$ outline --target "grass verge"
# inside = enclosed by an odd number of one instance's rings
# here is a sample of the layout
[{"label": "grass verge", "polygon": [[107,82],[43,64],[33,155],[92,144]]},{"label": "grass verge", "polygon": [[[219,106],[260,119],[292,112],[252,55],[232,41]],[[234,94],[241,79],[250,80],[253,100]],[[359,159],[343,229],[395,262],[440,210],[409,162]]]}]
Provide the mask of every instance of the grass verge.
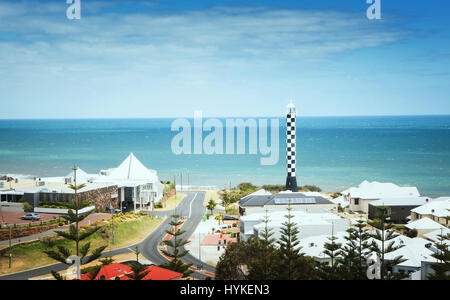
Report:
[{"label": "grass verge", "polygon": [[[108,245],[106,251],[127,247],[140,242],[161,224],[163,220],[160,218],[154,218],[150,216],[144,216],[135,220],[124,222],[114,222],[114,232],[115,242],[113,246],[110,241],[111,233],[111,227],[109,224],[87,239],[81,242],[81,246],[91,241],[91,249],[97,248],[103,245]],[[11,270],[9,264],[8,254],[0,255],[0,275],[18,272],[51,264],[58,262],[48,257],[43,251],[50,249],[46,244],[40,241],[32,244],[24,245],[14,246],[12,252],[13,257]],[[62,246],[68,247],[75,253],[75,242],[70,241],[63,239],[55,239],[53,247]]]}]

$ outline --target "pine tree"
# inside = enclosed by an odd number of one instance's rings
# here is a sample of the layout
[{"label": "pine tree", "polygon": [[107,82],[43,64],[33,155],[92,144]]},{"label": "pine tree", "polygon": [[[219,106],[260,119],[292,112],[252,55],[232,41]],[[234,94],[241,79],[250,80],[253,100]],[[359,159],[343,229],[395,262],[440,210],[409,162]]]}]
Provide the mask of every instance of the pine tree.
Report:
[{"label": "pine tree", "polygon": [[173,219],[169,224],[173,227],[174,231],[168,230],[164,231],[172,238],[163,242],[166,246],[172,248],[172,251],[166,250],[162,250],[163,254],[170,258],[170,261],[166,263],[161,265],[161,267],[174,271],[178,272],[183,274],[183,277],[187,277],[193,272],[188,269],[193,265],[191,264],[185,264],[180,260],[190,251],[179,249],[184,247],[188,242],[180,237],[186,232],[178,228],[184,223],[180,218],[180,215],[172,215],[171,218]]},{"label": "pine tree", "polygon": [[265,223],[264,230],[260,232],[258,237],[255,241],[258,254],[254,256],[249,265],[249,274],[248,276],[250,280],[273,280],[277,278],[275,269],[277,264],[276,257],[275,240],[272,235],[274,235],[273,230],[268,227],[270,220],[268,216],[268,209],[262,222]]},{"label": "pine tree", "polygon": [[[86,186],[85,184],[76,185],[76,175],[77,167],[73,167],[74,175],[74,183],[69,186],[70,189],[74,190],[74,198],[69,205],[68,215],[62,217],[71,224],[69,230],[70,231],[55,231],[57,235],[75,242],[76,252],[76,256],[80,257],[80,264],[83,265],[93,261],[100,257],[107,246],[107,245],[95,249],[89,254],[91,247],[90,241],[80,247],[80,242],[86,239],[98,231],[101,228],[98,226],[92,227],[82,230],[79,229],[79,223],[92,213],[91,211],[82,214],[78,214],[80,209],[89,205],[89,201],[80,201],[78,195],[78,191]],[[50,250],[44,251],[48,256],[58,261],[68,265],[72,265],[67,262],[67,258],[72,255],[72,254],[69,248],[62,246],[57,246],[57,250]]]},{"label": "pine tree", "polygon": [[[381,280],[398,279],[402,279],[408,277],[402,272],[395,274],[387,272],[393,267],[405,261],[402,256],[398,256],[389,261],[385,260],[385,255],[395,251],[403,247],[405,245],[395,245],[394,239],[399,236],[392,230],[393,224],[389,222],[390,216],[388,207],[378,206],[378,212],[374,221],[369,222],[370,225],[376,228],[375,233],[370,235],[373,239],[370,247],[372,251],[376,253],[380,259],[381,263]],[[380,245],[376,242],[379,241]]]},{"label": "pine tree", "polygon": [[341,275],[342,279],[351,280],[367,280],[367,263],[366,263],[370,246],[369,240],[371,236],[365,228],[366,224],[364,220],[358,220],[355,226],[347,230],[347,235],[345,236],[346,244],[341,247],[339,262],[341,266]]},{"label": "pine tree", "polygon": [[289,214],[285,215],[286,221],[282,225],[281,230],[281,236],[278,242],[279,246],[280,259],[279,264],[280,269],[279,272],[279,279],[291,280],[295,280],[295,272],[298,271],[295,267],[297,259],[304,255],[300,253],[301,247],[298,246],[300,242],[297,236],[299,234],[299,230],[295,222],[292,221],[293,215],[292,217],[291,211],[292,209],[289,201],[287,210]]},{"label": "pine tree", "polygon": [[148,266],[143,265],[138,262],[130,262],[129,265],[131,269],[132,273],[131,274],[127,274],[124,276],[126,276],[132,280],[143,280],[150,272],[150,270],[147,270]]},{"label": "pine tree", "polygon": [[330,264],[326,263],[321,264],[319,268],[322,274],[323,279],[332,280],[339,279],[339,260],[338,260],[342,243],[336,243],[337,237],[334,236],[334,231],[332,231],[332,236],[327,238],[331,241],[324,244],[325,251],[324,249],[323,253],[330,258]]},{"label": "pine tree", "polygon": [[435,274],[430,274],[426,277],[431,280],[450,280],[450,234],[439,234],[439,243],[436,243],[436,247],[439,251],[438,253],[434,253],[431,255],[439,261],[431,266]]}]

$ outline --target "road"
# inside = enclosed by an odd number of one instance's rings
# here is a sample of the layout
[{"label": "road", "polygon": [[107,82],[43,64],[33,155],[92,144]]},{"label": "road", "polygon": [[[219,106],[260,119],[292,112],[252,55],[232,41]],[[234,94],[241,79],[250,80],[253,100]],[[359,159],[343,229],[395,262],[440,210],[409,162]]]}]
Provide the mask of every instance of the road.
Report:
[{"label": "road", "polygon": [[[170,228],[169,222],[171,221],[170,215],[177,214],[188,218],[186,219],[181,229],[186,232],[182,237],[187,240],[191,237],[206,212],[206,209],[203,205],[206,194],[205,192],[183,192],[187,195],[175,210],[166,212],[151,212],[152,215],[163,217],[167,217],[167,219],[159,226],[157,230],[139,245],[142,253],[147,259],[158,265],[168,261],[168,260],[157,251],[159,243],[165,235],[165,231]],[[216,269],[213,266],[203,263],[196,258],[189,254],[182,259],[186,264],[191,264],[195,267],[200,264],[202,264],[204,270],[214,274]],[[197,272],[191,276],[198,279],[204,279],[208,276]]]},{"label": "road", "polygon": [[[206,192],[184,192],[186,196],[175,210],[169,211],[150,212],[152,215],[166,218],[160,226],[154,231],[143,241],[137,245],[142,256],[157,265],[167,262],[167,259],[159,253],[158,248],[159,243],[165,235],[165,230],[169,229],[170,215],[177,214],[188,217],[184,223],[182,229],[186,231],[183,237],[185,239],[189,239],[200,222],[206,211],[206,209],[203,205]],[[30,278],[49,274],[53,271],[61,271],[67,269],[67,265],[59,263],[52,265],[8,275],[0,276],[0,280],[26,280]],[[197,265],[202,264],[204,270],[215,274],[215,268],[200,261],[189,254],[184,257],[183,261],[196,267]],[[131,249],[135,249],[136,245],[125,248],[104,252],[103,257],[131,252]],[[190,276],[199,279],[204,279],[208,276],[201,273],[196,272]]]}]

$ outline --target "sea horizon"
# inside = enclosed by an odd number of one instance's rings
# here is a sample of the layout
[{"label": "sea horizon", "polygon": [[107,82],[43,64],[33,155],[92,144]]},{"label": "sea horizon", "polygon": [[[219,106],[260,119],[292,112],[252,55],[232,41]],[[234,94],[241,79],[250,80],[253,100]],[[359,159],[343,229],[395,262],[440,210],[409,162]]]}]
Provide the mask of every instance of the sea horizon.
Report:
[{"label": "sea horizon", "polygon": [[[223,188],[243,182],[251,182],[256,185],[271,184],[284,184],[286,176],[285,163],[285,119],[281,117],[272,117],[280,119],[280,151],[278,163],[272,166],[260,166],[260,155],[174,155],[171,150],[171,140],[177,133],[170,130],[171,122],[177,118],[89,119],[30,119],[0,120],[0,174],[19,174],[39,177],[64,176],[69,173],[74,164],[89,173],[97,173],[101,170],[116,167],[132,151],[146,167],[157,170],[161,180],[173,180],[174,174],[178,181],[183,172],[183,185],[187,184],[187,172],[192,186],[215,186]],[[401,186],[417,186],[422,195],[431,197],[450,196],[450,115],[324,117],[304,117],[299,114],[297,118],[297,179],[299,185],[311,184],[319,186],[326,192],[340,191],[352,186],[356,186],[364,180],[395,183]],[[240,118],[271,118],[267,117],[235,117]],[[228,118],[217,117],[220,121]],[[204,116],[204,120],[214,117]]]},{"label": "sea horizon", "polygon": [[[27,118],[0,118],[0,121],[29,120],[72,120],[136,120],[159,119],[175,119],[179,118],[192,119],[193,117],[193,112],[190,116],[168,117],[85,117],[87,118],[79,117],[71,117],[67,118],[65,117],[57,118],[59,117],[47,118],[37,118],[33,117]],[[375,117],[426,117],[443,117],[450,116],[450,114],[407,114],[403,115],[399,114],[391,114],[369,115],[309,115],[307,116],[298,114],[296,118],[342,118]],[[256,115],[252,116],[251,115],[245,116],[224,116],[204,115],[204,118],[216,118],[220,119],[235,118],[268,118],[266,119],[275,118],[283,118],[283,116],[260,116]]]}]

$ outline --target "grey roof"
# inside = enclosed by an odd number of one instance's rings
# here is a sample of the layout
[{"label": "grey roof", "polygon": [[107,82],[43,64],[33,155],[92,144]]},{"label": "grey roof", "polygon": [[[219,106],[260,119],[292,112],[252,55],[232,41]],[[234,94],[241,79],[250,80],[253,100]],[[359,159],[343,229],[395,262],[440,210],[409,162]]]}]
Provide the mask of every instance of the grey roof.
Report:
[{"label": "grey roof", "polygon": [[[268,195],[257,195],[253,196],[251,195],[244,197],[238,202],[241,207],[253,207],[257,206],[262,207],[266,205],[281,205],[276,203],[275,199],[314,199],[316,203],[314,204],[332,204],[334,203],[325,198],[320,196],[314,196],[306,195],[302,193],[278,193],[280,194]],[[311,204],[310,201],[304,201],[304,203],[291,203],[291,205],[304,205]]]}]

